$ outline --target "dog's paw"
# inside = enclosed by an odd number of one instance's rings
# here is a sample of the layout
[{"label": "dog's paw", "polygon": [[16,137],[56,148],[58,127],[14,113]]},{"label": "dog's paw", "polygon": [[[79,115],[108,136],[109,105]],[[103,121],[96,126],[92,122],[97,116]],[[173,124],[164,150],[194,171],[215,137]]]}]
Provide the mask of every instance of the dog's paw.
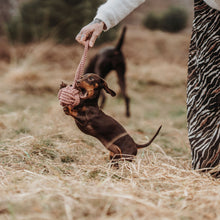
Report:
[{"label": "dog's paw", "polygon": [[111,162],[110,160],[110,167],[112,168],[119,169],[119,163],[116,161],[112,160]]},{"label": "dog's paw", "polygon": [[66,115],[70,115],[70,110],[69,106],[65,106],[64,105],[63,110]]},{"label": "dog's paw", "polygon": [[64,88],[68,85],[66,83],[62,82],[60,85],[60,89]]}]

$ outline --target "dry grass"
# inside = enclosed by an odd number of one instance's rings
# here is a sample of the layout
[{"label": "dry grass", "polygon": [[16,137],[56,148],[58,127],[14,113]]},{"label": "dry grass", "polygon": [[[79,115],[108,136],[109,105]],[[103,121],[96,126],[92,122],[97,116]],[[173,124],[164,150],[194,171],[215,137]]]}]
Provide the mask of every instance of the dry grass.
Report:
[{"label": "dry grass", "polygon": [[[122,99],[108,97],[107,105],[104,111],[113,116],[122,123],[137,142],[142,143],[152,136],[160,124],[164,125],[162,131],[152,146],[139,152],[134,163],[122,162],[119,169],[114,169],[110,167],[107,150],[95,139],[85,135],[77,129],[72,119],[64,115],[56,97],[59,85],[62,80],[71,81],[83,49],[77,45],[69,47],[58,45],[48,42],[20,47],[4,46],[4,52],[7,56],[6,60],[1,59],[0,68],[0,180],[0,219],[130,219],[220,219],[220,182],[207,174],[191,170],[190,151],[187,138],[186,123],[185,89],[187,54],[190,35],[186,33],[172,35],[159,32],[149,32],[140,28],[129,27],[125,44],[123,49],[126,55],[128,63],[127,77],[129,94],[132,99],[131,105],[132,117],[128,120],[124,115],[124,104]],[[118,89],[114,73],[108,77],[109,85],[117,91]],[[90,51],[90,56],[94,54],[99,47]]]}]

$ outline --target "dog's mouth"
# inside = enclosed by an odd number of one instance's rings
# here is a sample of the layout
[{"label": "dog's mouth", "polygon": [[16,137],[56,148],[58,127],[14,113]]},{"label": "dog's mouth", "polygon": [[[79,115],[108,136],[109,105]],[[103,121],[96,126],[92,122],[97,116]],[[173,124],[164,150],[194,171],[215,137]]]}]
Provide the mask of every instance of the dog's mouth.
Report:
[{"label": "dog's mouth", "polygon": [[88,93],[86,89],[84,88],[77,87],[77,88],[79,91],[79,95],[81,99],[86,99],[88,95]]}]

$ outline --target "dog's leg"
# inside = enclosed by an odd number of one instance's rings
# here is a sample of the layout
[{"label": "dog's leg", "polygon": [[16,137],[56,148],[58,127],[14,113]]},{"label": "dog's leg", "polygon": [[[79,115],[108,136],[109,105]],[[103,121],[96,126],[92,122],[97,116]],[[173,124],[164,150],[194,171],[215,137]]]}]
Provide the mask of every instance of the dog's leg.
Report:
[{"label": "dog's leg", "polygon": [[66,115],[68,115],[72,116],[75,120],[80,121],[80,124],[84,126],[86,125],[83,125],[83,121],[85,121],[86,120],[87,122],[86,115],[86,109],[88,109],[83,107],[80,111],[75,109],[70,106],[65,106],[63,109]]},{"label": "dog's leg", "polygon": [[122,157],[120,148],[116,145],[114,144],[111,145],[106,149],[110,150],[110,154],[109,157],[111,162],[111,166],[117,168],[119,168],[119,166],[118,162]]},{"label": "dog's leg", "polygon": [[118,169],[119,168],[118,159],[116,159],[116,155],[112,152],[111,151],[109,155],[110,163],[111,167],[117,168]]},{"label": "dog's leg", "polygon": [[66,115],[69,115],[75,118],[76,118],[78,114],[77,115],[77,111],[73,111],[71,106],[67,106],[63,107],[63,110]]},{"label": "dog's leg", "polygon": [[66,83],[62,82],[60,85],[60,89],[64,88],[68,85]]},{"label": "dog's leg", "polygon": [[126,116],[129,117],[130,117],[130,99],[127,94],[126,91],[126,87],[125,72],[125,67],[124,65],[119,67],[118,67],[116,71],[117,71],[118,79],[119,87],[120,85],[121,94],[123,97],[125,101],[126,109]]}]

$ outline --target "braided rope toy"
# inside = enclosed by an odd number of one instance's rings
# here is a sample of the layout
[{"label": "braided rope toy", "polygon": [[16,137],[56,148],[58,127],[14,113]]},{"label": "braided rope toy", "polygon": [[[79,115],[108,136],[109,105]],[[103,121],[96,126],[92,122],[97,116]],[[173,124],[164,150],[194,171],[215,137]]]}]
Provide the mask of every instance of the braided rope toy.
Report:
[{"label": "braided rope toy", "polygon": [[80,104],[80,99],[79,90],[78,90],[75,88],[76,82],[83,74],[88,51],[89,47],[89,41],[87,41],[84,50],[83,55],[81,59],[75,75],[75,77],[72,85],[69,85],[59,90],[58,97],[61,106],[69,106],[74,107]]}]

